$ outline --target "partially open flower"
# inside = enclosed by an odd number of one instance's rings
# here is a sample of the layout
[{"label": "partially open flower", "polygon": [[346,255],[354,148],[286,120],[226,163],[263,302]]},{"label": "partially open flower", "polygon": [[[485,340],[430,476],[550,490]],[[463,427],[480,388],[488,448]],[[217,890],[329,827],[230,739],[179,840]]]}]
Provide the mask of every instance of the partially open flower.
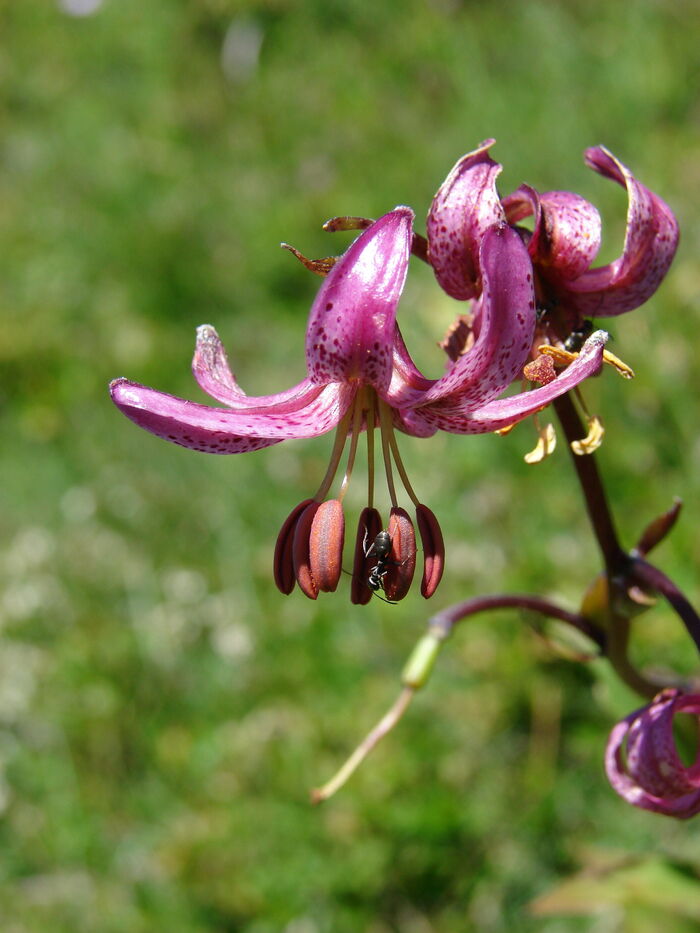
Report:
[{"label": "partially open flower", "polygon": [[[634,806],[680,819],[688,818],[700,812],[700,756],[697,744],[698,727],[700,723],[700,695],[684,695],[674,688],[660,692],[649,705],[637,710],[615,726],[608,741],[605,759],[607,776],[616,792]],[[681,759],[674,736],[674,718],[679,714],[687,714],[693,721],[696,744],[694,761],[686,766]]]},{"label": "partially open flower", "polygon": [[[625,239],[622,254],[610,264],[591,268],[601,242],[600,217],[595,207],[579,195],[566,191],[538,192],[526,184],[501,200],[495,184],[502,167],[488,155],[494,140],[488,140],[458,161],[434,198],[427,220],[428,256],[440,284],[453,298],[464,299],[477,298],[481,292],[481,273],[477,255],[485,232],[496,222],[507,222],[524,239],[534,268],[540,339],[564,340],[585,331],[585,318],[614,316],[640,306],[657,290],[675,254],[679,234],[676,219],[666,203],[634,178],[630,170],[604,147],[587,148],[584,159],[590,168],[626,188],[629,201]],[[531,232],[519,223],[527,217],[534,218]],[[478,326],[479,305],[474,326]]]},{"label": "partially open flower", "polygon": [[[577,359],[545,386],[500,400],[498,396],[521,374],[530,350],[536,323],[531,261],[519,235],[502,222],[484,231],[477,251],[481,289],[480,331],[472,346],[436,381],[419,372],[406,348],[396,322],[397,307],[406,276],[412,240],[413,212],[401,206],[370,225],[330,269],[311,308],[306,337],[307,377],[291,389],[272,396],[249,397],[240,389],[229,367],[224,349],[213,327],[199,327],[192,370],[201,387],[225,407],[211,407],[181,399],[120,378],[110,385],[113,401],[137,425],[166,440],[200,451],[219,454],[249,452],[290,439],[316,436],[337,428],[327,473],[313,498],[297,506],[282,527],[275,554],[275,579],[282,592],[288,593],[296,581],[309,598],[316,598],[319,590],[335,588],[342,545],[342,502],[351,475],[360,436],[365,432],[368,446],[368,508],[374,509],[374,432],[378,427],[388,489],[393,511],[399,508],[394,479],[394,467],[415,506],[425,557],[422,592],[427,598],[434,592],[442,572],[444,550],[437,520],[413,492],[399,454],[395,431],[426,438],[440,429],[455,433],[475,434],[493,431],[526,417],[599,370],[606,336],[602,331],[590,336]],[[344,478],[333,506],[325,502],[348,443],[349,447]],[[389,564],[380,568],[379,583],[407,576]],[[395,598],[399,598],[407,587],[392,583]]]},{"label": "partially open flower", "polygon": [[[589,148],[584,155],[588,167],[626,188],[628,196],[627,228],[622,254],[610,264],[591,268],[601,242],[601,224],[597,208],[578,195],[567,191],[538,192],[526,184],[501,200],[495,184],[502,167],[488,155],[494,140],[488,140],[458,161],[434,197],[427,220],[427,257],[441,286],[451,296],[462,300],[473,299],[470,315],[461,314],[442,345],[451,361],[467,351],[481,331],[483,311],[483,281],[479,252],[484,235],[496,223],[505,223],[523,239],[532,263],[538,317],[530,352],[537,365],[542,351],[556,353],[551,362],[529,370],[528,376],[544,383],[578,354],[593,329],[591,317],[612,317],[640,306],[657,290],[673,259],[679,239],[676,218],[664,201],[635,179],[630,170],[603,147]],[[573,451],[581,456],[593,452],[602,440],[602,422],[583,407],[590,426],[589,437]],[[536,463],[553,448],[539,427],[538,445],[525,460]],[[628,379],[634,373],[606,349],[603,358]],[[531,217],[532,230],[522,225],[522,221]]]}]

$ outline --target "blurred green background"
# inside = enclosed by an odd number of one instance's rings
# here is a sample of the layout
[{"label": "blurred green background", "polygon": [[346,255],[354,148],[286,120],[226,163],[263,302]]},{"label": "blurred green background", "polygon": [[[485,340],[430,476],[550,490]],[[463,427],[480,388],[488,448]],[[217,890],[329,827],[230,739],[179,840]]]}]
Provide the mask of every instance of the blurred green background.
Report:
[{"label": "blurred green background", "polygon": [[[682,244],[670,277],[646,308],[611,322],[613,349],[638,371],[633,385],[608,372],[585,392],[609,429],[600,457],[626,542],[679,493],[687,514],[657,560],[697,600],[700,384],[693,348],[700,319],[700,80],[697,1],[403,0],[197,0],[0,0],[0,471],[0,920],[3,932],[206,933],[456,933],[460,931],[613,931],[700,930],[700,844],[696,828],[631,809],[612,793],[602,771],[602,753],[609,726],[639,703],[596,665],[585,667],[556,658],[512,612],[476,619],[460,629],[406,719],[334,801],[314,810],[307,790],[326,779],[395,697],[401,665],[431,612],[477,593],[506,589],[546,593],[573,608],[599,564],[564,448],[535,469],[521,461],[536,439],[528,422],[506,437],[401,439],[414,488],[441,518],[448,546],[448,573],[430,605],[416,591],[400,605],[350,606],[347,581],[317,602],[280,595],[271,583],[271,555],[279,525],[294,504],[313,493],[325,469],[329,437],[226,459],[185,451],[143,434],[110,406],[106,383],[121,375],[202,401],[189,371],[196,325],[215,324],[249,393],[271,393],[302,378],[305,317],[319,282],[277,245],[286,239],[312,257],[341,251],[351,238],[322,234],[319,224],[336,213],[376,216],[403,202],[415,207],[420,231],[433,193],[456,159],[488,136],[497,136],[504,194],[521,183],[578,191],[598,205],[604,218],[603,261],[618,255],[624,233],[625,193],[583,167],[583,148],[603,142],[672,205],[681,220]],[[460,308],[439,291],[428,268],[414,262],[400,313],[407,341],[421,364],[437,375],[443,362],[435,344]],[[696,669],[695,650],[663,606],[638,622],[636,657],[687,671]],[[359,463],[349,511],[361,509],[364,485]]]}]

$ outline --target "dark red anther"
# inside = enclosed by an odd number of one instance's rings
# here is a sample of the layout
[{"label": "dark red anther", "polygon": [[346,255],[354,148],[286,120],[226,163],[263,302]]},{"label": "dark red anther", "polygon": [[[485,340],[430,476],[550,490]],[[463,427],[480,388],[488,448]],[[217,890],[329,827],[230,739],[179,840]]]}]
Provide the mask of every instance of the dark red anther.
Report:
[{"label": "dark red anther", "polygon": [[358,605],[363,605],[369,602],[372,596],[372,592],[367,583],[371,569],[378,561],[374,556],[367,557],[365,552],[372,544],[383,527],[381,516],[377,510],[373,508],[366,507],[362,512],[359,519],[355,547],[351,586],[351,603]]},{"label": "dark red anther", "polygon": [[392,543],[386,575],[384,579],[384,590],[387,600],[398,601],[404,598],[409,591],[414,575],[416,559],[416,545],[414,527],[408,514],[404,509],[394,506],[391,510],[388,530]]},{"label": "dark red anther", "polygon": [[297,505],[285,520],[278,535],[273,558],[273,573],[275,582],[279,590],[286,595],[290,594],[294,586],[296,578],[294,569],[293,552],[294,533],[299,516],[314,500],[306,499]]},{"label": "dark red anther", "polygon": [[298,585],[307,597],[311,599],[317,599],[319,588],[311,572],[310,553],[310,539],[312,523],[320,506],[318,502],[312,500],[298,517],[294,532],[292,549],[294,572]]},{"label": "dark red anther", "polygon": [[333,592],[337,587],[342,568],[342,555],[344,540],[344,518],[342,506],[339,500],[329,500],[320,505],[313,518],[309,542],[311,577],[320,591]]},{"label": "dark red anther", "polygon": [[433,512],[425,505],[419,504],[416,509],[416,517],[424,555],[424,569],[421,587],[421,593],[426,599],[431,597],[439,585],[444,569],[445,548],[442,533],[438,522]]}]

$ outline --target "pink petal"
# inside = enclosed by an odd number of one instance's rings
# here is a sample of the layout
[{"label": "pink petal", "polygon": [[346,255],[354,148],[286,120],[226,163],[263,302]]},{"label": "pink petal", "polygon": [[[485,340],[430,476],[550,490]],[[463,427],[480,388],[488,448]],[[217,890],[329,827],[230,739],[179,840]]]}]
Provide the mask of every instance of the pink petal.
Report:
[{"label": "pink petal", "polygon": [[197,330],[197,341],[192,366],[195,377],[199,385],[205,392],[236,411],[245,411],[263,413],[272,407],[277,414],[296,412],[311,400],[317,396],[319,387],[306,379],[289,389],[279,393],[265,396],[248,396],[238,385],[229,367],[225,350],[215,329],[209,325],[202,325]]},{"label": "pink petal", "polygon": [[334,384],[324,387],[314,386],[307,380],[299,386],[298,407],[292,411],[288,401],[276,408],[274,404],[268,404],[259,410],[210,407],[178,398],[123,379],[117,379],[110,386],[111,398],[124,414],[141,427],[157,436],[191,449],[220,454],[238,453],[259,449],[289,438],[318,436],[333,428],[347,411],[356,391],[352,386]]},{"label": "pink petal", "polygon": [[625,240],[622,255],[610,264],[585,272],[576,279],[567,283],[566,290],[561,292],[560,299],[586,316],[613,316],[633,309],[644,303],[656,290],[664,277],[675,254],[679,233],[676,219],[664,201],[636,180],[629,170],[607,150],[601,147],[587,149],[585,155],[586,163],[597,172],[627,188],[629,202]]},{"label": "pink petal", "polygon": [[248,397],[239,387],[230,368],[225,350],[215,329],[210,325],[203,325],[197,328],[196,348],[192,364],[193,373],[202,390],[219,401],[227,405],[244,402]]},{"label": "pink petal", "polygon": [[530,352],[535,329],[535,307],[532,268],[526,249],[517,233],[503,222],[489,228],[482,237],[480,253],[483,287],[480,303],[479,333],[474,345],[454,362],[443,376],[423,391],[413,390],[406,383],[399,387],[392,384],[393,394],[386,399],[397,408],[422,408],[442,400],[450,404],[459,404],[461,410],[473,409],[499,394],[516,378],[522,374],[522,368]]},{"label": "pink petal", "polygon": [[567,191],[552,191],[538,194],[528,186],[524,185],[502,201],[509,222],[514,223],[530,215],[535,215],[535,227],[527,248],[534,263],[545,276],[551,275],[558,279],[571,279],[577,277],[587,270],[597,254],[600,245],[601,231],[600,215],[592,204],[578,195]]},{"label": "pink petal", "polygon": [[451,296],[458,299],[468,299],[477,296],[480,290],[479,247],[484,232],[494,224],[505,220],[496,188],[496,179],[502,170],[501,166],[490,158],[488,151],[495,141],[491,139],[481,144],[476,150],[462,157],[453,168],[433,199],[427,221],[428,255],[439,284]]},{"label": "pink petal", "polygon": [[408,207],[399,207],[379,219],[360,235],[335,265],[323,283],[311,309],[306,339],[306,353],[309,376],[312,382],[319,384],[357,380],[383,390],[388,387],[391,377],[396,309],[405,282],[412,239],[413,212]]},{"label": "pink petal", "polygon": [[572,363],[554,380],[545,386],[499,400],[493,400],[482,406],[473,408],[460,401],[456,403],[449,399],[428,406],[400,412],[410,432],[432,427],[458,434],[477,434],[495,431],[531,415],[577,385],[586,378],[597,373],[602,365],[602,351],[609,335],[602,331],[596,331],[585,343],[577,359]]},{"label": "pink petal", "polygon": [[[660,695],[652,704],[634,712],[613,728],[606,747],[605,760],[606,773],[614,790],[631,804],[655,812],[681,819],[688,818],[700,812],[700,788],[695,784],[683,782],[682,786],[677,785],[678,769],[687,773],[678,758],[672,731],[672,721],[674,713],[687,710],[684,701],[691,700],[689,711],[698,712],[697,697],[664,697]],[[644,747],[640,747],[639,738],[641,733],[645,733]]]}]

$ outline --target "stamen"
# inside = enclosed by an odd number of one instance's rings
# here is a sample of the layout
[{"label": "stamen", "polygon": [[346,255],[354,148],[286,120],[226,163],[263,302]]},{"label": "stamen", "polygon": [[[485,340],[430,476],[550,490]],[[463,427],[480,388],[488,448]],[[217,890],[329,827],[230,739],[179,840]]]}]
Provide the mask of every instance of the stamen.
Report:
[{"label": "stamen", "polygon": [[367,503],[369,508],[373,508],[375,470],[374,451],[374,433],[376,422],[376,397],[373,391],[370,395],[370,402],[366,414],[367,461],[368,493]]},{"label": "stamen", "polygon": [[397,441],[392,427],[390,431],[390,440],[391,448],[396,466],[406,491],[409,497],[416,507],[421,503],[414,491],[410,483],[405,469],[401,459]]},{"label": "stamen", "polygon": [[345,474],[342,481],[338,497],[339,501],[342,502],[348,488],[354,464],[360,431],[362,426],[362,419],[366,392],[364,388],[359,390],[354,403],[351,438],[347,464]]},{"label": "stamen", "polygon": [[588,433],[585,438],[571,442],[571,449],[577,456],[582,456],[591,454],[601,446],[605,430],[599,417],[595,415],[587,418]]},{"label": "stamen", "polygon": [[[562,366],[568,365],[574,361],[579,355],[579,353],[573,353],[559,347],[547,344],[543,344],[538,349],[540,354],[545,354],[553,359],[556,364]],[[634,378],[634,372],[629,366],[608,350],[604,348],[603,353],[603,362],[613,367],[623,378],[630,379]]]},{"label": "stamen", "polygon": [[625,363],[612,353],[605,348],[603,351],[603,361],[613,367],[623,378],[630,379],[634,378],[635,375],[633,370]]},{"label": "stamen", "polygon": [[398,506],[391,462],[391,436],[392,432],[391,421],[391,412],[388,406],[381,399],[377,399],[382,443],[382,450],[388,489],[391,502],[394,507]]},{"label": "stamen", "polygon": [[540,426],[536,416],[534,416],[534,420],[539,437],[535,448],[524,456],[524,461],[529,464],[535,464],[541,462],[553,453],[556,447],[556,433],[553,425],[550,423],[543,427]]},{"label": "stamen", "polygon": [[[421,503],[411,485],[401,458],[393,427],[390,407],[383,401],[379,398],[380,426],[381,424],[383,448],[385,445],[385,440],[388,440],[389,447],[404,487],[409,497],[416,507]],[[392,504],[396,506],[395,498],[392,497]],[[388,475],[392,467],[388,466]],[[385,463],[387,459],[387,455],[385,451]]]},{"label": "stamen", "polygon": [[601,446],[605,430],[599,417],[591,414],[587,406],[579,386],[574,389],[574,395],[582,411],[588,427],[588,433],[584,438],[571,442],[571,449],[576,455],[581,456],[591,454]]},{"label": "stamen", "polygon": [[351,406],[338,424],[334,444],[326,473],[322,482],[314,497],[316,501],[320,502],[324,500],[336,474],[345,445],[347,438],[348,430],[353,413],[353,407]]}]

